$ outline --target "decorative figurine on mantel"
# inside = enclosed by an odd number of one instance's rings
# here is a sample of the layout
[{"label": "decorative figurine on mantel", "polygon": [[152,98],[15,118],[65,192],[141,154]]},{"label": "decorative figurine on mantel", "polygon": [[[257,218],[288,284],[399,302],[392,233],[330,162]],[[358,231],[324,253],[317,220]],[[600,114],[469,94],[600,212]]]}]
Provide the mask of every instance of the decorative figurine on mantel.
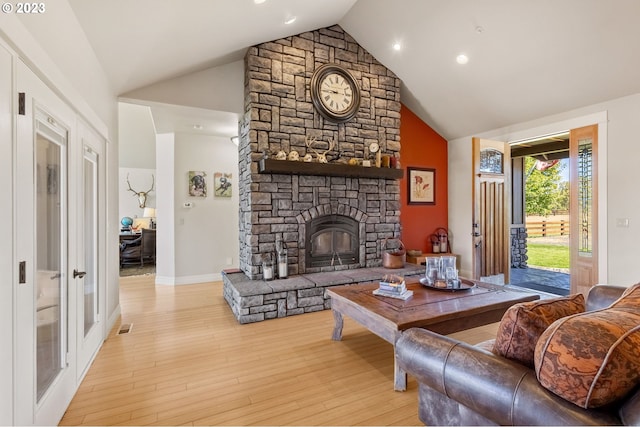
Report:
[{"label": "decorative figurine on mantel", "polygon": [[292,150],[288,155],[288,160],[291,161],[299,161],[300,159],[299,154],[296,150]]},{"label": "decorative figurine on mantel", "polygon": [[320,153],[313,148],[313,146],[317,141],[317,137],[311,137],[307,136],[305,139],[305,143],[308,148],[316,154],[317,161],[320,163],[328,163],[328,160],[326,156],[328,152],[330,152],[335,146],[335,141],[333,138],[329,138],[328,142],[330,147],[322,153]]}]

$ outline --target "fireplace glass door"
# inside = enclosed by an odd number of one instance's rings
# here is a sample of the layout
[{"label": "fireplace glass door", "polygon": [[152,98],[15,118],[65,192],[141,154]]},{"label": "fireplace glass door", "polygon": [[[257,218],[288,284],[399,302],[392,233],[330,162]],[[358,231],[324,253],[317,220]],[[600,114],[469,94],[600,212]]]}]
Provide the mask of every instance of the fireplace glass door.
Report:
[{"label": "fireplace glass door", "polygon": [[359,225],[354,219],[340,215],[328,215],[311,220],[307,226],[307,239],[308,247],[306,263],[307,267],[317,267],[347,265],[357,263],[359,258]]}]

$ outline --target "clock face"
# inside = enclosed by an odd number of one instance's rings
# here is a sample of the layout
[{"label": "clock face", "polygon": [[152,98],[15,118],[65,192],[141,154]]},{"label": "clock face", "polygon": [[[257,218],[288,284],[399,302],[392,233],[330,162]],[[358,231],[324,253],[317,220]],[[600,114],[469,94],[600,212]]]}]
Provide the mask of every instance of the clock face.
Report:
[{"label": "clock face", "polygon": [[332,73],[323,78],[320,84],[320,100],[327,109],[335,113],[342,113],[348,110],[354,100],[354,94],[353,89],[350,84],[342,74]]},{"label": "clock face", "polygon": [[329,120],[341,123],[349,120],[357,114],[360,104],[360,90],[355,79],[347,70],[340,66],[335,64],[327,64],[318,68],[314,73],[311,79],[311,97],[314,105],[319,113]]}]

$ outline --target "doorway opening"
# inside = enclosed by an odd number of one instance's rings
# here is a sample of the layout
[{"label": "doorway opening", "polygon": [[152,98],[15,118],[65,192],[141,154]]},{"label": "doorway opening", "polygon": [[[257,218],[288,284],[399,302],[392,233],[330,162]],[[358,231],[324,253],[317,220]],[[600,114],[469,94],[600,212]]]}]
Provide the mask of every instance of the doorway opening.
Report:
[{"label": "doorway opening", "polygon": [[512,239],[510,277],[510,284],[558,295],[568,295],[570,291],[570,202],[569,131],[510,144],[511,150],[513,182],[511,235]]}]

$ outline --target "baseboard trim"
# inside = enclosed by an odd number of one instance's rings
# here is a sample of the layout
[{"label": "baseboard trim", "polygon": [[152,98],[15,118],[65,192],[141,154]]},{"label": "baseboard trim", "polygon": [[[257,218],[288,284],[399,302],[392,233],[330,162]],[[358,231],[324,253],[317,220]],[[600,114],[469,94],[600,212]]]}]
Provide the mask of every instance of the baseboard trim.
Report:
[{"label": "baseboard trim", "polygon": [[107,320],[107,322],[104,339],[107,339],[111,330],[119,319],[121,315],[121,306],[118,304],[116,308],[113,311]]}]

